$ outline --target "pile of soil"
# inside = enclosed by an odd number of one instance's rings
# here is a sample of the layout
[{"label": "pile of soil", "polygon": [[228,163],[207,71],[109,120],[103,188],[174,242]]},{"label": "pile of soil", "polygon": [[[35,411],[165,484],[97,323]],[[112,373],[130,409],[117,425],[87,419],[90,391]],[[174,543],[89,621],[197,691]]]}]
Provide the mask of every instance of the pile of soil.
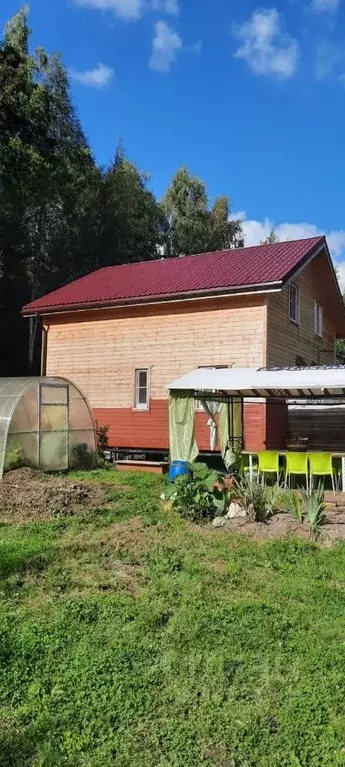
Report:
[{"label": "pile of soil", "polygon": [[70,516],[92,507],[106,508],[109,504],[109,489],[106,485],[83,482],[76,482],[60,476],[49,476],[37,470],[28,468],[23,468],[7,472],[0,481],[0,522],[23,522],[63,516]]}]

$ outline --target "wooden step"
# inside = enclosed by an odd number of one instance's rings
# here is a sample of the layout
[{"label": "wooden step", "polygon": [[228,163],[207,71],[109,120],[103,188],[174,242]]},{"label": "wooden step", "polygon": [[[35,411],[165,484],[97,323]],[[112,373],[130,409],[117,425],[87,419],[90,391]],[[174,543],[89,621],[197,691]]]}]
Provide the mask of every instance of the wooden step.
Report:
[{"label": "wooden step", "polygon": [[162,474],[168,470],[168,464],[165,462],[148,461],[138,460],[131,460],[119,460],[115,462],[115,466],[121,471],[139,471],[149,473],[158,473]]}]

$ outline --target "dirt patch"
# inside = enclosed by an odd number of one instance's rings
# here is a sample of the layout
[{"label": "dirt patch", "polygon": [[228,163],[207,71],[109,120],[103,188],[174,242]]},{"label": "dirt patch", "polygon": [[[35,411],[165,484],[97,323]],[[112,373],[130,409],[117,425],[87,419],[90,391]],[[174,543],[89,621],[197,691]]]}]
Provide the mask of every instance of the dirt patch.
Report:
[{"label": "dirt patch", "polygon": [[[298,524],[293,518],[286,513],[279,513],[274,515],[265,523],[261,523],[249,522],[242,518],[238,519],[227,520],[226,525],[219,529],[219,533],[225,530],[243,534],[255,540],[263,541],[272,539],[296,536],[303,540],[310,540],[310,532],[307,520],[302,524]],[[327,510],[326,514],[327,520],[318,542],[328,545],[336,541],[345,540],[345,512],[334,509]]]},{"label": "dirt patch", "polygon": [[89,508],[100,506],[105,509],[110,504],[109,487],[105,485],[85,482],[74,482],[64,477],[48,476],[37,470],[28,468],[22,468],[6,473],[0,483],[0,522],[24,523],[30,521],[62,516],[70,516]]}]

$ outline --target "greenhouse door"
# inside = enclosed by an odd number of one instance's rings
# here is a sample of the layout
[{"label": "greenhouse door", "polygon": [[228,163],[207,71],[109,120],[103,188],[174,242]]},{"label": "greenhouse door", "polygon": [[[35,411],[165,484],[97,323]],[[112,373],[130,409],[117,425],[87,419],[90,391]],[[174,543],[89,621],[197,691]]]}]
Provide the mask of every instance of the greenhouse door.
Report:
[{"label": "greenhouse door", "polygon": [[67,384],[58,384],[40,383],[39,394],[39,465],[42,470],[47,471],[64,470],[68,468],[69,462],[68,458],[69,452],[68,428],[69,422],[69,390]]}]

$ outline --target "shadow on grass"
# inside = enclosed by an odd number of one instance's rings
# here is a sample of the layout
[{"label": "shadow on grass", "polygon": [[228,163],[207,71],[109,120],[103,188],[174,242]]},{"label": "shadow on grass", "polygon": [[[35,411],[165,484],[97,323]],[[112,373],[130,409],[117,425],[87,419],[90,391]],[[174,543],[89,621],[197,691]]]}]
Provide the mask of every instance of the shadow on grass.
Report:
[{"label": "shadow on grass", "polygon": [[41,542],[36,544],[31,540],[24,540],[8,540],[0,542],[0,580],[6,579],[12,576],[27,573],[33,574],[42,572],[52,561],[55,551],[52,547],[43,546]]}]

